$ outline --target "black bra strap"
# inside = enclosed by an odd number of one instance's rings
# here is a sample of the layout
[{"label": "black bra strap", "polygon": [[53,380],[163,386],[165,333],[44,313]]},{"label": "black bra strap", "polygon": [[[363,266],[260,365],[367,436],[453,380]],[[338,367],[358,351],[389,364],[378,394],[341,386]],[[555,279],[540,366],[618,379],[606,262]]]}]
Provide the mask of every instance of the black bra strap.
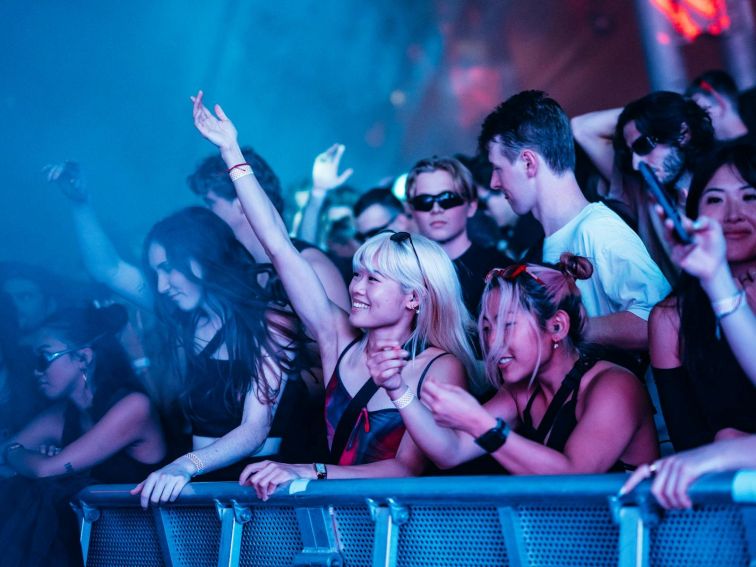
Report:
[{"label": "black bra strap", "polygon": [[[535,433],[534,441],[543,443],[546,437],[553,426],[557,416],[570,394],[577,390],[581,380],[585,373],[592,368],[596,361],[595,359],[586,357],[582,355],[564,379],[560,387],[548,407]],[[537,392],[534,392],[527,405],[524,413],[523,420],[528,427],[532,428],[531,407]]]},{"label": "black bra strap", "polygon": [[421,375],[418,382],[417,391],[417,398],[420,399],[421,397],[421,389],[425,378],[432,364],[438,359],[446,355],[451,354],[447,352],[443,352],[436,356],[428,362]]}]

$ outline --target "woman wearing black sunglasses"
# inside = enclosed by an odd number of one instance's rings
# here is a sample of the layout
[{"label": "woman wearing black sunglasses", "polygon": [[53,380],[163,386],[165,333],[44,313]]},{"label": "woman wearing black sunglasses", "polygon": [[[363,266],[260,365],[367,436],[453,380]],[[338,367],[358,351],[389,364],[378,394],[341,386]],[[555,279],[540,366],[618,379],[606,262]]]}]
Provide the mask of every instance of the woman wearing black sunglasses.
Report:
[{"label": "woman wearing black sunglasses", "polygon": [[[252,170],[241,162],[236,129],[218,105],[213,116],[203,105],[201,91],[194,100],[194,123],[202,135],[217,146],[230,169],[236,172],[232,177],[245,213],[281,278],[292,305],[318,344],[326,383],[326,416],[332,466],[320,463],[293,465],[265,462],[248,465],[241,477],[240,482],[254,486],[259,496],[265,500],[281,483],[301,477],[314,479],[411,476],[423,471],[426,459],[405,431],[397,410],[422,393],[422,382],[442,381],[462,386],[466,383],[465,374],[474,375],[475,365],[466,337],[466,327],[470,320],[462,303],[459,284],[450,260],[440,247],[423,237],[412,237],[407,233],[387,233],[375,236],[357,250],[354,262],[355,273],[349,287],[352,306],[348,314],[328,299],[311,268],[292,245],[283,222],[259,185]],[[394,365],[409,385],[394,402],[371,381],[367,360],[370,354],[389,351],[401,353]]]},{"label": "woman wearing black sunglasses", "polygon": [[[0,483],[0,498],[4,510],[17,512],[3,515],[0,521],[0,544],[3,550],[3,565],[64,565],[80,563],[74,518],[67,501],[79,490],[92,482],[119,483],[137,482],[165,457],[166,447],[157,411],[134,375],[127,355],[114,336],[126,323],[126,311],[116,305],[103,309],[82,309],[60,311],[43,322],[34,339],[35,373],[41,392],[54,403],[3,446],[2,455],[6,472],[15,472],[22,476]],[[29,480],[45,477],[45,482]]]}]

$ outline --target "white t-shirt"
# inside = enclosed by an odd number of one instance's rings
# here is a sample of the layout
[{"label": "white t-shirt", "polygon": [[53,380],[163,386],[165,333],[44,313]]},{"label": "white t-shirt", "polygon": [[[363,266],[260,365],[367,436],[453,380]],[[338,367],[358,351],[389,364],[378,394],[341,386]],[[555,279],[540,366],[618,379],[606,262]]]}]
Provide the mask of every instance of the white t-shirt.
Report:
[{"label": "white t-shirt", "polygon": [[670,286],[658,267],[652,260],[639,236],[615,213],[602,203],[591,203],[564,226],[543,241],[543,261],[556,264],[564,251],[588,258],[594,266],[593,275],[587,280],[577,281],[587,313],[590,317],[628,311],[647,321],[652,308],[670,292]]}]

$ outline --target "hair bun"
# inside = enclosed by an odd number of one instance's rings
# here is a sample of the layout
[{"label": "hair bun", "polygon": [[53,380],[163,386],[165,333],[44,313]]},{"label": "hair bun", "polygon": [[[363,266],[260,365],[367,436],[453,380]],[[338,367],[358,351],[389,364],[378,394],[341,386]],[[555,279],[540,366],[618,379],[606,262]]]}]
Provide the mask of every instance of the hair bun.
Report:
[{"label": "hair bun", "polygon": [[585,280],[590,278],[593,273],[593,265],[586,257],[578,256],[568,252],[565,252],[561,254],[557,268],[566,275],[570,276],[576,280]]}]

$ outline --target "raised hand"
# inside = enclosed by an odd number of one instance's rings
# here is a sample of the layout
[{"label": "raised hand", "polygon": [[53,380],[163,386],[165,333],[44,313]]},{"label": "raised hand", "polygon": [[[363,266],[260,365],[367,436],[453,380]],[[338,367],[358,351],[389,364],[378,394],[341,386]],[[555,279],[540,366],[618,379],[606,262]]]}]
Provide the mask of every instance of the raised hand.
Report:
[{"label": "raised hand", "polygon": [[681,219],[684,227],[693,235],[694,244],[685,245],[678,242],[673,236],[672,221],[666,218],[660,205],[655,206],[658,215],[665,221],[666,237],[672,248],[672,259],[687,272],[703,280],[710,280],[717,271],[726,265],[726,243],[720,224],[715,220],[702,215],[695,222],[685,217]]},{"label": "raised hand", "polygon": [[263,461],[247,465],[240,476],[239,485],[250,485],[255,489],[257,496],[265,502],[275,491],[279,485],[300,478],[316,478],[313,466],[302,464],[287,464],[270,461]]},{"label": "raised hand", "polygon": [[423,385],[422,396],[423,401],[431,411],[435,420],[438,425],[470,433],[472,429],[478,421],[482,421],[489,417],[486,411],[471,394],[459,386],[435,382],[428,379]]},{"label": "raised hand", "polygon": [[150,503],[156,505],[162,502],[175,501],[181,492],[185,485],[189,483],[196,468],[188,459],[183,457],[152,473],[142,482],[129,492],[133,495],[141,494],[140,501],[142,508],[147,509]]},{"label": "raised hand", "polygon": [[327,191],[343,184],[353,173],[353,169],[349,168],[339,175],[338,172],[341,158],[346,147],[341,144],[334,144],[328,149],[317,156],[313,164],[312,177],[313,190],[320,191]]},{"label": "raised hand", "polygon": [[48,182],[56,184],[64,195],[74,203],[79,204],[87,203],[89,199],[89,194],[86,188],[79,164],[72,161],[66,161],[61,163],[46,165],[42,171],[46,173]]},{"label": "raised hand", "polygon": [[201,89],[196,96],[189,97],[193,104],[193,115],[195,127],[203,136],[222,150],[235,147],[237,143],[237,131],[235,127],[225,114],[220,105],[216,104],[214,108],[215,115],[213,115],[203,103],[203,98],[204,94]]},{"label": "raised hand", "polygon": [[380,340],[375,343],[374,350],[367,353],[367,367],[374,382],[379,386],[389,390],[395,390],[401,388],[404,382],[401,376],[402,369],[406,366],[409,353],[401,347],[398,341],[392,340]]}]

